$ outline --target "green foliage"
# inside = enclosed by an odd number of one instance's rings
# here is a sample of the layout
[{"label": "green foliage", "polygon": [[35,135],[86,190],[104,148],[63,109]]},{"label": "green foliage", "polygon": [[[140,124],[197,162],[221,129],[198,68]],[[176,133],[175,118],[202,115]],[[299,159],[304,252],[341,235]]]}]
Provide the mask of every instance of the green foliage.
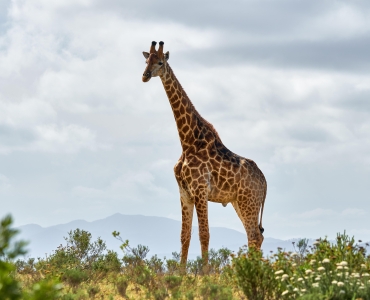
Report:
[{"label": "green foliage", "polygon": [[200,288],[200,293],[202,297],[202,299],[207,300],[229,300],[233,299],[233,294],[232,289],[230,286],[226,286],[221,282],[213,282],[208,276],[204,276],[206,277],[203,277],[202,284]]},{"label": "green foliage", "polygon": [[87,272],[78,268],[76,269],[69,269],[65,270],[61,277],[61,279],[65,282],[67,282],[70,286],[75,287],[76,287],[83,282],[87,281],[89,277]]},{"label": "green foliage", "polygon": [[247,253],[240,251],[237,257],[234,257],[232,261],[235,272],[237,283],[249,300],[257,300],[272,299],[280,293],[279,287],[279,283],[275,277],[274,271],[270,264],[270,261],[263,258],[261,251],[258,251],[251,247]]},{"label": "green foliage", "polygon": [[120,277],[116,282],[116,287],[119,294],[120,295],[125,298],[127,297],[126,291],[128,286],[130,282],[130,281],[125,275],[124,277]]},{"label": "green foliage", "polygon": [[51,300],[59,298],[60,294],[60,290],[64,287],[56,280],[43,280],[33,285],[32,290],[28,293],[24,294],[23,299],[28,300]]},{"label": "green foliage", "polygon": [[[0,222],[0,299],[5,300],[9,299],[10,300],[22,299],[31,300],[49,300],[56,299],[59,297],[62,286],[57,280],[43,280],[33,285],[30,291],[24,290],[21,289],[21,285],[15,277],[15,272],[17,268],[17,264],[11,261],[18,257],[18,256],[26,254],[26,250],[24,248],[27,243],[23,241],[13,241],[18,231],[10,227],[12,224],[12,218],[9,216],[5,216]],[[27,265],[33,264],[33,260],[29,260]]]},{"label": "green foliage", "polygon": [[338,234],[336,243],[331,243],[325,239],[317,239],[313,246],[308,246],[308,241],[304,239],[297,242],[298,252],[288,253],[280,250],[268,259],[263,258],[261,253],[251,249],[246,253],[240,252],[238,256],[233,258],[233,265],[238,285],[240,286],[248,299],[364,299],[370,299],[370,258],[366,256],[366,249],[358,245],[353,238],[345,234]]},{"label": "green foliage", "polygon": [[[156,299],[160,300],[171,299],[257,299],[330,299],[334,300],[355,299],[370,300],[370,257],[366,255],[366,249],[355,242],[354,238],[345,234],[338,234],[336,242],[332,243],[325,239],[317,239],[312,247],[307,239],[299,240],[294,246],[296,252],[286,252],[279,248],[277,252],[268,257],[253,248],[241,249],[236,255],[224,247],[218,251],[211,249],[208,254],[209,263],[205,266],[204,261],[199,257],[194,260],[189,260],[186,266],[180,264],[180,254],[174,251],[171,259],[162,259],[155,255],[147,259],[149,248],[142,245],[131,247],[128,240],[123,240],[118,232],[113,232],[113,236],[122,242],[121,248],[123,252],[121,257],[115,252],[107,249],[104,241],[99,238],[94,242],[90,233],[79,229],[69,232],[65,244],[58,247],[51,255],[44,258],[21,260],[16,258],[25,253],[24,242],[13,242],[17,231],[11,228],[12,219],[8,216],[1,221],[0,234],[0,299],[24,299],[28,300],[55,299],[69,300],[84,299],[114,299],[115,295],[128,299]],[[63,287],[58,281],[64,282]]]}]

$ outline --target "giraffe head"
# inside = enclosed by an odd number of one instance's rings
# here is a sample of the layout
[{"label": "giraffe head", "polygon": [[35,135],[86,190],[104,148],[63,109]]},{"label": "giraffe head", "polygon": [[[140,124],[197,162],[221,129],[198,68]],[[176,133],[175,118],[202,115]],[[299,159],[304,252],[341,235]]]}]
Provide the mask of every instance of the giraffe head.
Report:
[{"label": "giraffe head", "polygon": [[169,57],[169,52],[163,53],[163,48],[164,42],[159,42],[159,47],[157,52],[155,48],[157,42],[153,41],[150,48],[150,52],[143,52],[143,54],[146,59],[146,63],[147,65],[145,69],[143,74],[142,79],[143,82],[147,82],[153,77],[159,76],[164,74],[165,70],[165,66]]}]

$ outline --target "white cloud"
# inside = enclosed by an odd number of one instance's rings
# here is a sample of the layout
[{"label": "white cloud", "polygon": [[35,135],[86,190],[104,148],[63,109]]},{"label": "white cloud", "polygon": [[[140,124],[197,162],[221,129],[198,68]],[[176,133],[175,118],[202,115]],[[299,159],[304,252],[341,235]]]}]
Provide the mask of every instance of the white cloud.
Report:
[{"label": "white cloud", "polygon": [[11,185],[10,181],[5,175],[1,174],[0,175],[0,192],[10,189]]},{"label": "white cloud", "polygon": [[348,208],[341,211],[337,211],[332,209],[326,209],[319,208],[301,213],[292,214],[292,217],[296,219],[312,219],[319,218],[321,219],[326,217],[330,217],[357,216],[362,216],[367,214],[367,213],[364,209],[352,208]]},{"label": "white cloud", "polygon": [[[158,17],[159,8],[151,3],[144,7],[134,2],[15,0],[11,5],[6,25],[0,36],[0,155],[1,165],[6,166],[1,172],[17,186],[22,182],[23,189],[12,190],[8,207],[18,212],[18,206],[10,204],[36,198],[37,207],[43,207],[43,201],[59,208],[52,217],[31,207],[23,214],[23,218],[45,218],[46,222],[55,222],[58,212],[64,219],[71,218],[71,211],[66,203],[72,203],[81,210],[75,209],[72,214],[86,219],[84,207],[95,209],[94,215],[127,211],[158,215],[180,216],[176,181],[173,177],[173,166],[180,154],[180,147],[172,113],[159,79],[155,78],[146,85],[140,81],[145,66],[141,51],[148,51],[152,40],[165,40],[165,51],[170,50],[170,63],[188,94],[201,114],[214,124],[224,142],[232,151],[255,160],[267,176],[269,187],[265,219],[267,236],[287,236],[297,228],[317,233],[329,229],[329,223],[355,229],[354,218],[362,222],[370,208],[365,200],[368,190],[362,178],[368,178],[370,162],[369,74],[366,68],[358,72],[355,65],[358,60],[363,64],[361,53],[367,53],[365,45],[351,42],[366,40],[369,29],[369,10],[356,5],[329,1],[325,4],[277,2],[268,10],[255,1],[245,3],[254,10],[241,9],[225,15],[228,6],[222,6],[222,11],[188,19],[182,10],[162,18]],[[242,229],[242,225],[230,207],[214,206],[210,215],[210,223]],[[354,196],[352,204],[364,210],[347,207],[349,188],[363,197]],[[359,52],[342,52],[335,45],[339,41],[342,45],[355,47]],[[332,57],[338,57],[330,68],[321,66]],[[46,153],[49,157],[32,165],[33,159]],[[198,3],[196,12],[209,11],[209,7]],[[276,49],[283,58],[279,64],[275,62],[278,56]],[[45,177],[48,181],[49,195],[45,191]],[[311,52],[311,43],[320,47]],[[298,54],[298,64],[294,63],[294,54]],[[335,67],[347,63],[339,72]],[[276,209],[285,210],[274,216]],[[163,4],[160,13],[169,6]],[[326,208],[338,205],[338,210]],[[305,198],[317,200],[306,203]],[[336,181],[337,174],[345,174]],[[332,48],[320,48],[329,44]],[[347,183],[356,176],[351,185]]]},{"label": "white cloud", "polygon": [[77,125],[70,125],[62,126],[58,127],[54,125],[38,126],[36,127],[36,131],[39,138],[31,147],[32,150],[35,150],[51,152],[64,152],[68,153],[75,152],[79,151],[81,149],[86,148],[90,150],[95,150],[101,145],[97,145],[95,138],[95,134],[91,132],[88,128],[81,127]]}]

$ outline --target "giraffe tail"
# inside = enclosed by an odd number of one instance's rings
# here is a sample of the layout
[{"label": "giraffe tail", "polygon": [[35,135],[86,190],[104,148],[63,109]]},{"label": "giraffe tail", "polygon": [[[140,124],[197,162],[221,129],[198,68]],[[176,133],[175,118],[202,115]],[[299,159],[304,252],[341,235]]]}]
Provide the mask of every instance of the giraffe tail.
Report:
[{"label": "giraffe tail", "polygon": [[264,197],[262,203],[261,209],[260,220],[259,225],[259,229],[261,233],[262,235],[264,231],[264,228],[262,226],[262,219],[264,207],[264,205],[267,193],[267,189],[265,189]]}]

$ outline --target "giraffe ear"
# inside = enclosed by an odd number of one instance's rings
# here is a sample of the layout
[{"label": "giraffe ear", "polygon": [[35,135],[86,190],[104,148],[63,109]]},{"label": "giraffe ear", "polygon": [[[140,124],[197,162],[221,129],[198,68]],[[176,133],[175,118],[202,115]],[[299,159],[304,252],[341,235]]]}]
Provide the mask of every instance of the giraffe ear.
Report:
[{"label": "giraffe ear", "polygon": [[165,60],[167,61],[169,58],[169,51],[167,51],[164,55]]},{"label": "giraffe ear", "polygon": [[142,52],[144,57],[147,59],[148,58],[150,54],[147,52]]}]

